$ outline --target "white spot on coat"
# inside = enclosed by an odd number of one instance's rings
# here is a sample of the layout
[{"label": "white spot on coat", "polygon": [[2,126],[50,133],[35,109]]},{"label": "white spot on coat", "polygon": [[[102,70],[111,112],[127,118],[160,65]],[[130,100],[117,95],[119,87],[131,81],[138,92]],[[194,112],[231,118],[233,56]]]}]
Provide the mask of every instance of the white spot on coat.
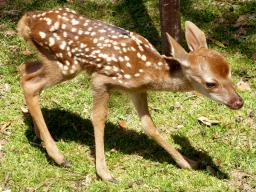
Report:
[{"label": "white spot on coat", "polygon": [[58,30],[60,25],[59,22],[55,22],[54,25],[55,30]]},{"label": "white spot on coat", "polygon": [[68,37],[68,35],[66,31],[63,32],[63,37],[66,37],[64,38]]},{"label": "white spot on coat", "polygon": [[131,68],[132,67],[130,63],[128,61],[126,64],[127,67]]},{"label": "white spot on coat", "polygon": [[46,18],[47,24],[47,25],[51,25],[52,24],[52,20],[50,18]]},{"label": "white spot on coat", "polygon": [[124,56],[124,58],[127,62],[128,61],[131,59],[127,56]]},{"label": "white spot on coat", "polygon": [[50,37],[49,40],[49,45],[50,47],[54,45],[55,43],[55,39],[52,37]]},{"label": "white spot on coat", "polygon": [[147,57],[144,55],[142,55],[141,58],[144,62],[145,61],[147,60]]},{"label": "white spot on coat", "polygon": [[66,44],[68,44],[64,41],[62,41],[59,47],[60,47],[60,49],[64,50],[66,48]]},{"label": "white spot on coat", "polygon": [[73,19],[71,21],[72,25],[78,25],[79,24],[79,20]]},{"label": "white spot on coat", "polygon": [[107,31],[103,29],[102,29],[98,31],[101,33],[105,33]]},{"label": "white spot on coat", "polygon": [[62,24],[61,27],[61,29],[64,29],[62,30],[66,29],[66,24]]},{"label": "white spot on coat", "polygon": [[124,78],[129,79],[131,79],[131,75],[127,74],[126,75],[125,73]]},{"label": "white spot on coat", "polygon": [[152,63],[149,61],[147,61],[146,64],[147,68],[149,65],[150,67]]},{"label": "white spot on coat", "polygon": [[40,37],[43,39],[46,37],[46,33],[44,32],[39,32]]},{"label": "white spot on coat", "polygon": [[73,28],[72,27],[71,32],[76,32],[77,30],[77,28]]}]

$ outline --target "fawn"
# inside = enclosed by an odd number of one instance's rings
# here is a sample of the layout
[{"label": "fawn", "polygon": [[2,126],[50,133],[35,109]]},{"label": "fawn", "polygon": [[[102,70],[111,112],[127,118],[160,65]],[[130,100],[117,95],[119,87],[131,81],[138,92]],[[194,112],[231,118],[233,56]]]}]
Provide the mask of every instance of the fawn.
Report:
[{"label": "fawn", "polygon": [[[221,54],[207,48],[206,38],[203,32],[191,22],[187,21],[185,25],[185,36],[190,52],[186,52],[170,35],[166,34],[171,48],[170,53],[172,57],[162,55],[144,38],[137,34],[100,21],[86,18],[67,8],[60,8],[55,10],[27,12],[20,20],[17,27],[19,34],[36,48],[39,57],[39,61],[25,63],[20,66],[21,82],[26,102],[34,123],[36,136],[44,142],[48,154],[57,164],[67,166],[69,163],[58,149],[46,126],[39,104],[39,94],[45,88],[72,78],[82,71],[86,71],[91,77],[93,97],[92,123],[94,128],[96,151],[96,172],[103,180],[115,182],[106,164],[104,152],[104,129],[108,111],[107,106],[112,90],[118,89],[128,92],[134,104],[146,134],[154,140],[168,152],[175,161],[179,167],[191,169],[197,167],[197,162],[186,158],[164,140],[156,129],[149,113],[147,101],[147,90],[190,91],[195,90],[208,97],[227,106],[232,109],[240,109],[243,104],[243,99],[237,94],[231,81],[231,73],[229,65]],[[174,64],[173,60],[178,61]]]}]

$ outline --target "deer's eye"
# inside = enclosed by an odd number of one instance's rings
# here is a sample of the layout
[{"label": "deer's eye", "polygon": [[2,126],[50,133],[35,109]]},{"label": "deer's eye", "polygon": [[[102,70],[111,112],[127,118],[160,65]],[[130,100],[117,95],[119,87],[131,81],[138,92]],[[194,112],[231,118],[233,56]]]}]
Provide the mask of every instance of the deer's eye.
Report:
[{"label": "deer's eye", "polygon": [[212,89],[216,87],[217,85],[217,83],[213,82],[206,82],[206,84],[205,84],[208,89]]}]

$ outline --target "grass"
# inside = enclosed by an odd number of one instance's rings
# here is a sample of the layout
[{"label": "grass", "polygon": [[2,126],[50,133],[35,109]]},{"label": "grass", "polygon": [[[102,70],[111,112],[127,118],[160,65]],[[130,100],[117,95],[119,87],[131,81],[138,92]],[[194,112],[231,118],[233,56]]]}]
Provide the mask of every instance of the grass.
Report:
[{"label": "grass", "polygon": [[[149,92],[149,103],[152,116],[159,130],[167,140],[184,154],[193,159],[200,161],[203,169],[190,171],[179,169],[173,161],[165,151],[144,135],[134,109],[125,94],[117,92],[112,97],[109,106],[110,112],[106,128],[106,156],[108,165],[113,175],[119,180],[119,184],[105,183],[98,179],[95,172],[94,159],[94,144],[93,131],[90,119],[92,100],[89,80],[87,76],[81,75],[70,81],[46,90],[41,94],[41,103],[47,124],[60,149],[72,163],[72,168],[60,168],[47,156],[43,147],[34,140],[31,119],[28,114],[23,114],[21,108],[24,104],[23,94],[19,84],[19,76],[17,72],[17,66],[27,60],[36,59],[36,54],[26,54],[26,50],[31,48],[15,33],[15,27],[18,20],[26,11],[37,9],[46,9],[65,6],[72,8],[85,15],[106,21],[130,30],[138,32],[150,40],[160,50],[158,1],[152,0],[112,1],[108,0],[72,1],[20,1],[16,0],[3,5],[0,12],[0,125],[0,192],[9,189],[13,191],[243,191],[256,191],[256,123],[255,111],[256,69],[252,56],[256,51],[255,30],[255,2],[250,0],[242,2],[233,0],[223,1],[204,0],[200,1],[190,0],[181,0],[182,14],[182,22],[189,20],[194,22],[206,32],[208,38],[209,46],[223,53],[231,64],[234,82],[238,82],[242,78],[247,80],[252,90],[240,92],[245,101],[244,107],[238,111],[232,111],[203,97],[188,93]],[[201,116],[220,121],[217,125],[207,126],[200,124],[197,119]],[[127,124],[125,129],[118,126],[119,120],[124,120]]]}]

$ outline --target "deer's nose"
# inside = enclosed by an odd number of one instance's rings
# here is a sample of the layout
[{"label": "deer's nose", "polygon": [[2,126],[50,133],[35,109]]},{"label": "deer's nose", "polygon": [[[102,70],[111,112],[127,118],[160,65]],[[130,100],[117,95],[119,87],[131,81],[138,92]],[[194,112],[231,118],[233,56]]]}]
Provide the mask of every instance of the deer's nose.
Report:
[{"label": "deer's nose", "polygon": [[239,109],[243,106],[244,102],[242,98],[243,97],[237,96],[231,100],[228,105],[231,109]]}]

